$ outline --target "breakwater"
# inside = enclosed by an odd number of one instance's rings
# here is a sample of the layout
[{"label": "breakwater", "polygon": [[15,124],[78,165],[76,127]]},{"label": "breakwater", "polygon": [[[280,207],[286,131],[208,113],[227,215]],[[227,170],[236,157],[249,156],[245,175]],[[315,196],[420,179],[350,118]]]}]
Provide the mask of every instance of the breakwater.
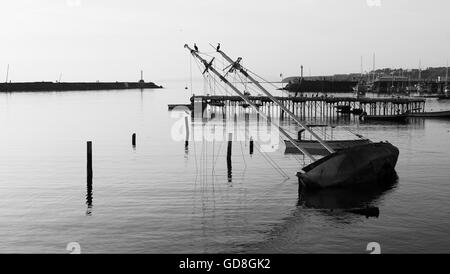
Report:
[{"label": "breakwater", "polygon": [[138,82],[20,82],[0,83],[0,92],[19,92],[42,91],[80,91],[84,90],[88,91],[101,90],[110,90],[133,89],[156,88],[164,88],[152,82],[146,82],[140,81]]}]

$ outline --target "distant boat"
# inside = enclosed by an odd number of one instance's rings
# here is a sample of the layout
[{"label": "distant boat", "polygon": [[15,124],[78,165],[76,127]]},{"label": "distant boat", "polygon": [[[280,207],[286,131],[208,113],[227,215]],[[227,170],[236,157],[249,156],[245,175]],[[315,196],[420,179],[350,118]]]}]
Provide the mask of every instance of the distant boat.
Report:
[{"label": "distant boat", "polygon": [[[247,108],[251,106],[250,105],[246,103],[242,103],[241,105],[243,108]],[[255,106],[259,108],[260,107],[263,105],[260,103],[254,103]]]},{"label": "distant boat", "polygon": [[361,120],[368,121],[382,121],[401,122],[406,122],[408,117],[408,113],[404,113],[395,115],[367,115],[363,113],[360,117]]},{"label": "distant boat", "polygon": [[450,118],[450,111],[439,111],[435,112],[422,112],[412,113],[408,113],[408,117],[427,118]]},{"label": "distant boat", "polygon": [[346,114],[350,114],[351,112],[351,106],[335,106],[336,110],[337,108],[337,113]]},{"label": "distant boat", "polygon": [[429,87],[421,83],[420,83],[416,85],[417,91],[420,93],[430,93],[431,91]]},{"label": "distant boat", "polygon": [[406,93],[409,94],[416,94],[418,93],[418,89],[417,87],[413,85],[410,85],[406,87]]},{"label": "distant boat", "polygon": [[354,88],[353,86],[353,90],[356,95],[357,98],[365,97],[367,92],[368,92],[369,88],[369,86],[364,84],[365,83],[359,82]]},{"label": "distant boat", "polygon": [[447,87],[446,90],[447,90],[445,94],[442,94],[437,96],[438,100],[449,100],[450,98],[450,96],[448,92],[448,91]]},{"label": "distant boat", "polygon": [[[363,139],[347,140],[327,140],[327,144],[334,150],[337,151],[351,147],[366,144],[373,143],[369,139],[361,138]],[[318,141],[312,140],[296,140],[296,144],[307,150],[310,154],[315,155],[322,155],[324,156],[330,154]],[[284,140],[286,148],[285,153],[288,154],[303,154],[288,140]]]},{"label": "distant boat", "polygon": [[209,105],[213,106],[222,107],[226,105],[222,102],[218,101],[212,101],[208,103],[210,104]]},{"label": "distant boat", "polygon": [[444,95],[439,96],[438,99],[450,99],[449,91],[448,80],[448,63],[447,61],[446,73],[446,77],[444,89]]}]

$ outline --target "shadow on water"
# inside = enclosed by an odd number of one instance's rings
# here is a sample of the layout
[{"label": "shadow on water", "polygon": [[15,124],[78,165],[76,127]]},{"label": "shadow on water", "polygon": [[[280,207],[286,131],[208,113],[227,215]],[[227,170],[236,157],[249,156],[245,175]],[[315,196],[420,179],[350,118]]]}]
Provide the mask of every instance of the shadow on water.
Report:
[{"label": "shadow on water", "polygon": [[395,173],[392,177],[379,182],[377,182],[370,186],[347,188],[335,188],[319,190],[304,190],[299,188],[299,197],[297,205],[299,208],[316,209],[320,210],[326,214],[328,213],[333,214],[337,212],[362,215],[368,217],[379,217],[379,209],[375,205],[378,200],[386,193],[395,188],[398,183],[398,175]]},{"label": "shadow on water", "polygon": [[92,214],[93,196],[92,175],[88,175],[87,178],[87,186],[86,203],[87,206],[86,215],[89,216]]}]

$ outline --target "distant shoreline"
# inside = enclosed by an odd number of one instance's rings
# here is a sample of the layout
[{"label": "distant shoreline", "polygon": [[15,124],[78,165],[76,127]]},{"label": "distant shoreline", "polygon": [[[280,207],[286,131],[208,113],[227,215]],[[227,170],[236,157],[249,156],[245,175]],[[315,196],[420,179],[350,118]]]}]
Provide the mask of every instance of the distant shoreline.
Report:
[{"label": "distant shoreline", "polygon": [[20,82],[0,83],[0,92],[30,92],[34,91],[38,92],[42,92],[49,91],[47,92],[64,91],[84,91],[112,90],[135,89],[143,89],[148,88],[155,89],[164,88],[152,82],[146,82],[140,81],[138,82]]}]

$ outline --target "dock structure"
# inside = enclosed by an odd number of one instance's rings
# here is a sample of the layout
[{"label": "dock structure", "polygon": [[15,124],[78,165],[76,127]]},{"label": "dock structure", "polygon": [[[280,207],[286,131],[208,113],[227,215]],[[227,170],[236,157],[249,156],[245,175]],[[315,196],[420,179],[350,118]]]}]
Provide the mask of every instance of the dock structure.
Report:
[{"label": "dock structure", "polygon": [[[417,98],[384,97],[376,98],[334,97],[323,96],[317,97],[276,97],[280,102],[297,116],[304,117],[332,117],[338,115],[337,110],[344,106],[367,113],[367,115],[394,115],[408,111],[412,113],[420,113],[425,111],[425,100]],[[247,108],[248,106],[243,99],[238,96],[208,95],[195,95],[191,97],[191,109],[199,109],[194,106],[201,106],[202,113],[208,106],[213,109],[222,109],[226,107],[240,107]],[[249,96],[248,99],[257,106],[266,112],[271,112],[276,115],[278,113],[281,118],[287,117],[283,110],[275,105],[268,97],[262,96]]]}]

